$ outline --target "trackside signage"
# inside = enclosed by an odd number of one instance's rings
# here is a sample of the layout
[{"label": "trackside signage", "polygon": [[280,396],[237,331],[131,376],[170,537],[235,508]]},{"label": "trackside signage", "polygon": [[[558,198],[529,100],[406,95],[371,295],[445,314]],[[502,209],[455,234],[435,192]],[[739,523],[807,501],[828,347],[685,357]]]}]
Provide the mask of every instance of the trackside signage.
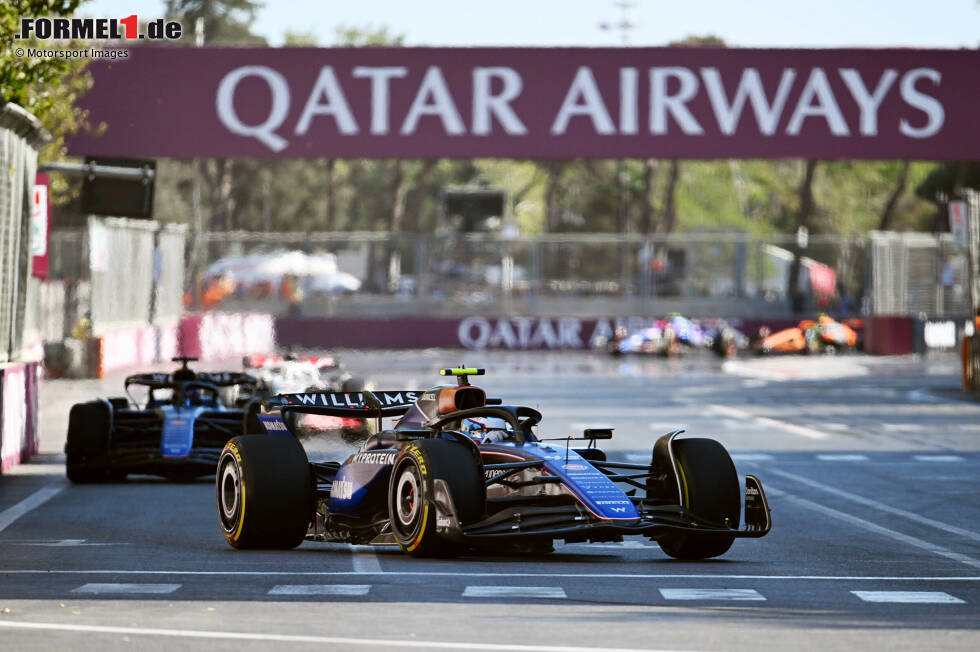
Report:
[{"label": "trackside signage", "polygon": [[94,62],[94,89],[81,101],[94,123],[107,123],[104,135],[82,134],[68,140],[71,154],[112,156],[391,157],[676,157],[680,158],[755,157],[974,159],[980,148],[980,133],[974,121],[980,96],[980,52],[973,50],[769,50],[701,48],[459,48],[140,48],[123,63]]}]

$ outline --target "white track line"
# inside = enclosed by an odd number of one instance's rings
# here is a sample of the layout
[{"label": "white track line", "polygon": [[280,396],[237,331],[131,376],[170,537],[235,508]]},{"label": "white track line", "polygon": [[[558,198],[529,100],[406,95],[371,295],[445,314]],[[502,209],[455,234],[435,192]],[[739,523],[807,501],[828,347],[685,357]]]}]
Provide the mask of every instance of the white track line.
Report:
[{"label": "white track line", "polygon": [[502,598],[506,597],[528,599],[565,599],[567,595],[562,587],[509,586],[470,585],[465,587],[461,597],[468,598]]},{"label": "white track line", "polygon": [[949,559],[959,562],[976,569],[980,569],[980,561],[961,553],[956,552],[935,544],[878,525],[862,519],[790,494],[784,494],[783,499],[834,518],[845,521],[862,528]]},{"label": "white track line", "polygon": [[900,508],[893,507],[875,500],[863,497],[774,467],[767,467],[766,472],[785,478],[792,481],[880,511],[903,517],[918,523],[980,542],[980,533],[975,532],[944,523]]},{"label": "white track line", "polygon": [[4,530],[22,516],[38,507],[63,490],[67,485],[63,482],[56,482],[48,485],[35,492],[23,500],[0,513],[0,531]]},{"label": "white track line", "polygon": [[268,591],[268,595],[331,595],[354,596],[365,596],[370,590],[372,585],[332,584],[330,585],[278,585]]},{"label": "white track line", "polygon": [[895,591],[860,591],[856,590],[850,592],[865,602],[882,603],[889,603],[924,604],[928,603],[951,604],[964,604],[965,601],[944,592],[917,592]]},{"label": "white track line", "polygon": [[922,462],[960,462],[964,461],[964,458],[956,455],[914,455],[914,460]]},{"label": "white track line", "polygon": [[980,582],[980,575],[972,576],[875,576],[785,575],[713,574],[708,573],[690,574],[669,573],[664,574],[590,573],[464,572],[388,571],[381,573],[364,573],[352,571],[195,571],[173,570],[120,570],[104,569],[70,570],[20,569],[0,569],[0,575],[152,575],[214,576],[303,577],[341,577],[382,575],[397,577],[423,577],[498,578],[528,577],[570,579],[637,579],[641,580],[682,578],[689,579],[803,580],[836,581],[912,581],[929,582],[953,581]]},{"label": "white track line", "polygon": [[818,454],[816,459],[823,461],[834,461],[847,462],[866,461],[868,460],[867,456],[859,454]]},{"label": "white track line", "polygon": [[359,546],[351,546],[353,570],[356,572],[378,574],[383,572],[374,548],[370,546]]},{"label": "white track line", "polygon": [[89,594],[168,594],[176,591],[183,585],[179,584],[156,584],[134,583],[89,583],[72,590],[72,593]]},{"label": "white track line", "polygon": [[662,588],[658,590],[664,599],[671,600],[727,601],[766,601],[765,597],[753,589],[717,589],[685,588]]},{"label": "white track line", "polygon": [[[169,637],[282,642],[289,643],[320,643],[344,646],[372,646],[380,648],[444,649],[500,651],[505,652],[642,652],[636,648],[578,647],[563,645],[533,645],[438,641],[417,641],[329,636],[296,635],[151,628],[124,627],[53,623],[0,621],[0,627],[39,630],[119,634],[134,636],[164,636]],[[648,649],[644,652],[669,652],[666,650]]]},{"label": "white track line", "polygon": [[743,410],[729,406],[717,405],[712,404],[707,407],[711,410],[728,417],[739,419],[748,419],[754,421],[760,425],[779,429],[800,436],[811,439],[820,440],[828,438],[829,434],[811,428],[781,421],[767,417],[757,416]]}]

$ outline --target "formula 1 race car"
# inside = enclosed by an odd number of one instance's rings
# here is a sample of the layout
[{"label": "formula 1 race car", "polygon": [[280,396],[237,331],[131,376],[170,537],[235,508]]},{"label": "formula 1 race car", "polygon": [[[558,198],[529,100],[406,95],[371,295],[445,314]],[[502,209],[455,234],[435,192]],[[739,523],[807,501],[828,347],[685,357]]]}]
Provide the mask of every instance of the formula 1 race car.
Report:
[{"label": "formula 1 race car", "polygon": [[680,352],[683,348],[710,350],[721,357],[732,357],[742,348],[748,346],[748,338],[722,319],[713,319],[697,321],[689,319],[675,313],[665,319],[653,320],[650,326],[629,334],[624,327],[617,328],[611,341],[602,341],[597,343],[613,355],[632,353],[655,354],[670,357]]},{"label": "formula 1 race car", "polygon": [[838,322],[827,315],[820,315],[817,320],[802,320],[797,326],[770,333],[764,326],[760,331],[759,336],[753,347],[757,353],[797,353],[810,354],[823,352],[834,353],[839,349],[853,348],[858,345],[859,337],[856,330],[846,323]]},{"label": "formula 1 race car", "polygon": [[[125,379],[126,396],[92,401],[73,405],[70,412],[65,452],[67,477],[76,484],[124,479],[128,473],[153,474],[175,479],[189,479],[214,472],[220,454],[226,442],[235,435],[262,431],[256,416],[260,408],[259,402],[248,397],[258,381],[254,376],[237,372],[195,372],[186,365],[197,358],[177,357],[172,360],[183,363],[174,373],[148,373],[132,375]],[[145,393],[145,398],[137,399],[132,392],[139,390]],[[245,396],[237,398],[240,389]],[[222,393],[232,395],[223,399]]]},{"label": "formula 1 race car", "polygon": [[265,355],[255,354],[243,357],[243,367],[249,371],[253,371],[258,378],[257,395],[265,397],[286,393],[326,390],[346,392],[360,391],[363,383],[352,376],[336,358],[330,355],[314,356],[297,356],[291,352],[284,355]]},{"label": "formula 1 race car", "polygon": [[[216,499],[220,526],[228,543],[235,548],[289,549],[306,540],[397,545],[413,556],[453,555],[490,550],[551,551],[554,539],[569,542],[620,541],[624,535],[642,535],[656,541],[667,554],[678,559],[702,559],[724,554],[738,537],[763,537],[771,528],[770,512],[761,484],[755,476],[746,475],[744,528],[739,529],[742,507],[740,484],[732,459],[714,439],[679,438],[680,430],[663,435],[653,445],[650,465],[609,462],[596,441],[612,438],[612,429],[587,429],[581,439],[589,443],[583,448],[570,448],[572,437],[541,439],[534,432],[542,413],[528,407],[504,404],[468,382],[468,376],[483,374],[481,369],[444,369],[441,374],[458,376],[459,384],[422,391],[364,391],[358,394],[322,393],[286,394],[264,402],[268,412],[258,415],[269,434],[235,437],[224,447],[216,476]],[[390,429],[380,429],[343,461],[312,461],[280,416],[291,411],[333,415],[358,414],[377,419],[400,417]]]}]

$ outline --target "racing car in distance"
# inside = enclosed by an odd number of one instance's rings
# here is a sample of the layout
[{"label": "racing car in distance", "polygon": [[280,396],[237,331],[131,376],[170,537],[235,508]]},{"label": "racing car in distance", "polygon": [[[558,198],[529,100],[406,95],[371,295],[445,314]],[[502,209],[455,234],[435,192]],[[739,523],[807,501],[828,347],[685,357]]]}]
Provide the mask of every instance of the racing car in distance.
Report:
[{"label": "racing car in distance", "polygon": [[330,355],[314,356],[297,356],[291,352],[283,355],[272,355],[252,354],[243,358],[243,366],[246,371],[254,372],[258,379],[256,391],[259,396],[266,397],[284,393],[326,390],[346,392],[359,391],[362,387],[362,382],[352,376],[336,358]]},{"label": "racing car in distance", "polygon": [[[771,529],[770,512],[760,480],[747,474],[745,484],[745,527],[739,528],[742,506],[740,482],[729,454],[716,440],[678,437],[680,430],[665,434],[653,444],[650,464],[611,463],[595,442],[611,438],[612,429],[587,429],[580,440],[588,442],[584,447],[571,448],[572,437],[539,438],[535,432],[542,413],[529,407],[504,404],[468,382],[468,376],[483,374],[481,369],[443,369],[441,374],[457,376],[458,384],[418,390],[286,394],[264,401],[268,411],[258,415],[269,434],[235,437],[223,448],[216,475],[216,500],[220,527],[227,542],[235,548],[290,549],[307,540],[397,545],[412,556],[447,556],[484,551],[550,552],[555,540],[570,542],[620,541],[624,535],[642,535],[656,541],[667,555],[681,559],[702,559],[724,554],[738,537],[764,537]],[[398,417],[392,428],[380,429],[343,461],[312,461],[281,417],[291,411],[331,415],[358,414],[375,419]]]},{"label": "racing car in distance", "polygon": [[[195,372],[187,366],[197,358],[175,357],[182,366],[172,373],[142,373],[127,377],[124,384],[126,396],[100,399],[73,405],[70,411],[65,451],[67,476],[74,484],[122,480],[130,473],[149,474],[184,480],[213,473],[224,445],[232,436],[263,431],[256,417],[260,407],[259,401],[248,399],[258,380],[253,376],[237,372]],[[134,397],[132,390],[145,391],[145,398]]]},{"label": "racing car in distance", "polygon": [[719,356],[725,358],[735,356],[739,350],[748,346],[748,338],[723,319],[692,320],[675,313],[666,318],[653,320],[649,326],[630,334],[624,327],[618,327],[610,341],[598,343],[614,356],[630,353],[658,354],[668,358],[677,354],[684,348],[710,350]]},{"label": "racing car in distance", "polygon": [[827,315],[821,315],[815,320],[803,320],[795,327],[788,328],[772,333],[765,326],[760,329],[752,348],[759,354],[774,353],[800,353],[804,354],[825,353],[834,353],[839,349],[856,348],[859,343],[858,327],[863,328],[863,320],[846,320],[840,323]]}]

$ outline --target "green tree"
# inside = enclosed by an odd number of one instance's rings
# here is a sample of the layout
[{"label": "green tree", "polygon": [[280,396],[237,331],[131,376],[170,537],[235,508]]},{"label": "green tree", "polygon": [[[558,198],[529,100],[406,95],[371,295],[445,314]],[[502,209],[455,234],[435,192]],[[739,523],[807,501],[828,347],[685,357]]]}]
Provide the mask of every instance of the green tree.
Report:
[{"label": "green tree", "polygon": [[[6,0],[0,8],[0,97],[21,106],[33,114],[53,137],[40,153],[40,161],[56,160],[65,157],[64,137],[89,127],[86,112],[76,105],[77,100],[91,87],[91,77],[86,70],[87,60],[46,57],[34,58],[17,54],[18,50],[38,46],[37,41],[15,39],[14,35],[20,32],[20,17],[45,16],[70,16],[81,4],[80,0]],[[52,186],[54,202],[61,203],[67,200],[67,183],[56,174]],[[72,42],[62,46],[66,49],[85,47],[82,43]]]},{"label": "green tree", "polygon": [[181,20],[188,35],[194,33],[198,19],[203,19],[204,42],[210,44],[267,44],[263,37],[252,33],[251,29],[255,19],[255,14],[262,4],[254,0],[166,0],[166,13],[169,18]]}]

